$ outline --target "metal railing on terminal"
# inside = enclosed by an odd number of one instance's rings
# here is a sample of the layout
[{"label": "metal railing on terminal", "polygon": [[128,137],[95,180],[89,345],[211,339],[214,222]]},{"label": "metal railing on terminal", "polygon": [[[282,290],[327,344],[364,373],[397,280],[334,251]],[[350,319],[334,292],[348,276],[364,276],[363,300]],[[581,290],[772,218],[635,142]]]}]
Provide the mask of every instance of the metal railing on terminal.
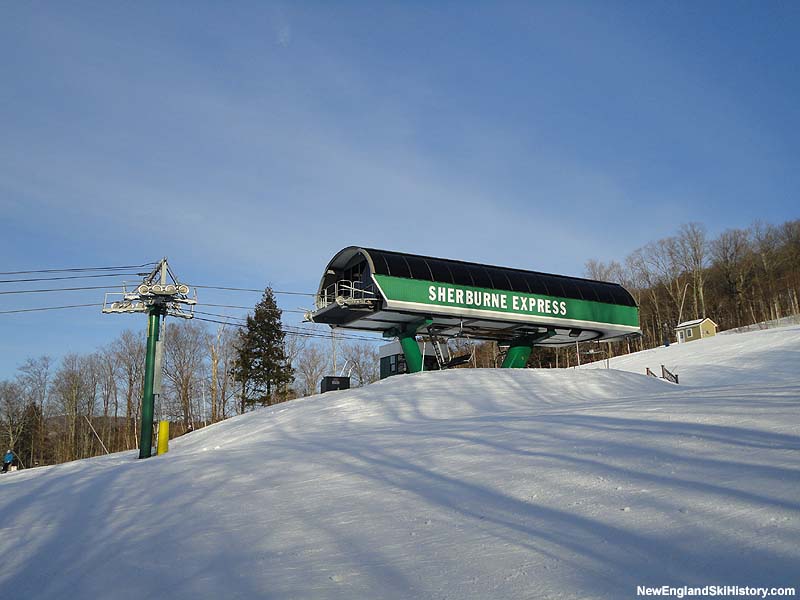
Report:
[{"label": "metal railing on terminal", "polygon": [[315,304],[317,309],[321,309],[326,307],[333,303],[337,303],[341,306],[348,305],[367,305],[372,303],[376,299],[376,295],[374,287],[372,283],[364,283],[360,281],[340,280],[326,287],[317,295]]}]

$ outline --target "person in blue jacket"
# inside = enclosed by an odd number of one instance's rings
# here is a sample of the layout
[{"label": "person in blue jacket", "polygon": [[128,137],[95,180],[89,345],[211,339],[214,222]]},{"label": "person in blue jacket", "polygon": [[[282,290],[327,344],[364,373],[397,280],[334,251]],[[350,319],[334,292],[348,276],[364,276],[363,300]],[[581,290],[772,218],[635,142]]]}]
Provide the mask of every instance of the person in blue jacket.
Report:
[{"label": "person in blue jacket", "polygon": [[3,473],[7,472],[12,463],[14,459],[14,454],[10,448],[5,455],[3,460],[3,464],[2,471]]}]

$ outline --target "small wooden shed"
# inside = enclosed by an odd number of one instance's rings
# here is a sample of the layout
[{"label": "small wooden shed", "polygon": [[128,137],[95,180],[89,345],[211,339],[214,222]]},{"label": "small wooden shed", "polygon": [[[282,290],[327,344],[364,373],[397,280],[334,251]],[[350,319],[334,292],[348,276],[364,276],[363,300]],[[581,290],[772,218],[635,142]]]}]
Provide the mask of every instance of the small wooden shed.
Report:
[{"label": "small wooden shed", "polygon": [[713,320],[707,318],[697,319],[681,323],[675,328],[678,343],[682,343],[715,336],[718,325]]}]

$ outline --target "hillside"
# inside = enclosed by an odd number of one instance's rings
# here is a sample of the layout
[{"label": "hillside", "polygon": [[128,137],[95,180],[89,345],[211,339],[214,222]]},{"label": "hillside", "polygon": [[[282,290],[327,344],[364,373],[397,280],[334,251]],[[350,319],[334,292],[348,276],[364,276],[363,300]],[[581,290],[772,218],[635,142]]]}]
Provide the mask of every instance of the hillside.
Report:
[{"label": "hillside", "polygon": [[[669,371],[679,375],[681,385],[694,387],[702,386],[752,385],[757,386],[796,385],[800,376],[800,326],[787,327],[748,332],[744,334],[731,333],[680,344],[672,344],[668,347],[661,347],[614,358],[609,361],[610,368],[644,374],[647,367],[660,376],[662,363]],[[601,361],[581,366],[583,368],[606,368],[606,361]]]},{"label": "hillside", "polygon": [[[458,370],[401,376],[363,388],[307,398],[231,419],[172,441],[169,454],[140,462],[132,452],[0,476],[0,551],[5,560],[0,576],[0,598],[428,598],[445,599],[478,598],[635,598],[637,585],[755,585],[800,587],[800,384],[797,377],[800,327],[714,338],[613,360],[611,370]],[[689,383],[678,386],[642,375],[644,363],[656,370],[663,363]]]}]

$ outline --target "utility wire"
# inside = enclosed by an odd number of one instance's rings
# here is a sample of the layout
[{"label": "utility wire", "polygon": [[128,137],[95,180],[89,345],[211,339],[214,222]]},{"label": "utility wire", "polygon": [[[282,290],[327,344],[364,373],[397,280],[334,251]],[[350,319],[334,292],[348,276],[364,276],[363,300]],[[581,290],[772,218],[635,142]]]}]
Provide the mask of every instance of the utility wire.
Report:
[{"label": "utility wire", "polygon": [[134,273],[113,273],[111,274],[77,275],[71,276],[52,277],[40,278],[13,279],[9,280],[0,280],[0,284],[27,282],[50,281],[95,278],[106,278],[122,276],[145,276],[148,274]]},{"label": "utility wire", "polygon": [[[35,293],[47,292],[68,291],[106,289],[110,286],[98,286],[94,287],[51,288],[47,289],[24,290],[0,291],[1,295],[12,294]],[[245,288],[238,288],[211,286],[199,286],[193,285],[189,287],[208,289],[240,291],[255,292],[262,292],[265,290]],[[316,297],[316,294],[299,292],[273,290],[273,294],[295,295]],[[15,281],[6,281],[0,280],[0,283],[10,283]],[[15,280],[19,282],[24,281],[37,281],[33,279],[28,280]],[[40,280],[59,279],[61,278],[47,278]],[[114,276],[128,275],[129,274],[115,274]],[[300,311],[290,311],[294,313]],[[101,275],[104,276],[111,276],[113,275]],[[135,273],[130,275],[139,275]]]},{"label": "utility wire", "polygon": [[203,306],[211,307],[224,308],[243,309],[250,310],[254,310],[255,306],[244,306],[232,305],[214,304],[202,302]]},{"label": "utility wire", "polygon": [[[256,308],[253,306],[242,306],[232,305],[214,304],[202,302],[197,304],[206,307],[225,308],[240,309],[249,310],[253,310]],[[305,314],[308,311],[297,309],[285,309],[280,308],[276,309],[284,313],[288,312],[291,313]]]},{"label": "utility wire", "polygon": [[[266,290],[262,289],[242,288],[203,285],[194,285],[190,286],[200,289],[212,289],[219,290],[238,291],[262,293]],[[282,291],[272,290],[273,294],[293,295],[310,296],[315,297],[316,293],[308,293],[288,291]]]},{"label": "utility wire", "polygon": [[[310,328],[293,325],[282,325],[283,329],[291,333],[307,333],[316,335],[320,335],[318,332]],[[195,310],[193,314],[199,314],[216,317],[224,318],[228,318],[240,321],[246,321],[246,318],[223,314]],[[362,340],[367,338],[358,338]]]},{"label": "utility wire", "polygon": [[22,290],[0,291],[0,295],[35,293],[52,292],[69,291],[96,290],[103,289],[107,290],[109,286],[92,286],[88,287],[57,288],[44,289],[26,290]]},{"label": "utility wire", "polygon": [[318,331],[312,328],[311,328],[292,325],[287,325],[283,327],[285,328],[283,329],[295,329],[301,332],[317,333],[316,332]]},{"label": "utility wire", "polygon": [[[326,339],[331,339],[332,335],[301,329],[293,332],[291,327],[283,327],[287,334],[311,337],[320,337]],[[374,338],[350,334],[340,334],[335,334],[335,339],[338,340],[342,339],[364,341],[379,341],[383,343],[384,339]]]},{"label": "utility wire", "polygon": [[157,264],[156,262],[143,263],[145,264],[133,265],[113,266],[99,267],[75,268],[57,269],[32,270],[7,272],[0,272],[0,275],[16,275],[23,274],[46,273],[78,272],[85,271],[94,271],[121,270],[141,268]]},{"label": "utility wire", "polygon": [[[344,339],[351,340],[379,342],[384,342],[384,339],[339,334],[334,337],[338,340]],[[315,333],[303,331],[299,332],[291,331],[287,331],[288,334],[295,335],[302,337],[309,337],[326,339],[330,339],[334,336],[319,333]],[[246,325],[237,323],[232,323],[199,317],[195,317],[195,320],[239,327],[246,327]]]},{"label": "utility wire", "polygon": [[[233,319],[237,321],[247,321],[247,317],[242,317],[231,315],[195,310],[193,314],[198,314],[220,318]],[[283,325],[283,330],[293,333],[312,333],[316,335],[317,333],[314,329],[293,325]],[[366,338],[358,338],[362,340]]]},{"label": "utility wire", "polygon": [[[0,291],[0,295],[52,292],[63,291],[76,291],[87,290],[108,289],[108,286],[88,286],[84,287],[56,288],[29,290],[18,290]],[[82,304],[80,305],[72,305],[61,307],[52,307],[29,309],[24,309],[5,311],[0,311],[0,314],[7,314],[21,312],[28,312],[48,310],[55,310],[63,308],[67,308],[89,306],[103,306],[103,304]],[[256,307],[233,306],[227,305],[203,304],[202,306],[211,306],[229,308],[236,308],[252,310]],[[305,314],[306,311],[289,309],[276,309],[282,312]],[[206,313],[215,316],[228,317],[242,319],[242,317],[233,317],[229,315],[222,315],[215,313]]]},{"label": "utility wire", "polygon": [[[11,310],[0,311],[0,314],[8,314],[47,311],[89,307],[98,307],[104,305],[100,303],[91,303],[89,304],[82,304]],[[283,329],[289,334],[304,337],[327,339],[331,339],[331,335],[319,333],[312,330],[294,326],[284,326]],[[375,342],[384,341],[381,339],[354,335],[342,334],[334,336],[338,339]],[[195,320],[234,326],[239,327],[247,327],[242,323],[234,323],[199,317],[195,317]],[[242,318],[199,311],[194,311],[197,313],[214,316],[244,320]]]},{"label": "utility wire", "polygon": [[246,321],[247,318],[230,315],[194,310],[194,314],[200,314],[210,316],[225,318],[229,318],[238,320],[242,321]]},{"label": "utility wire", "polygon": [[103,303],[95,303],[91,304],[81,304],[50,307],[34,308],[26,309],[8,310],[0,311],[0,314],[4,314],[21,313],[43,311],[47,311],[56,310],[77,308],[84,307],[94,307],[103,306]]}]

